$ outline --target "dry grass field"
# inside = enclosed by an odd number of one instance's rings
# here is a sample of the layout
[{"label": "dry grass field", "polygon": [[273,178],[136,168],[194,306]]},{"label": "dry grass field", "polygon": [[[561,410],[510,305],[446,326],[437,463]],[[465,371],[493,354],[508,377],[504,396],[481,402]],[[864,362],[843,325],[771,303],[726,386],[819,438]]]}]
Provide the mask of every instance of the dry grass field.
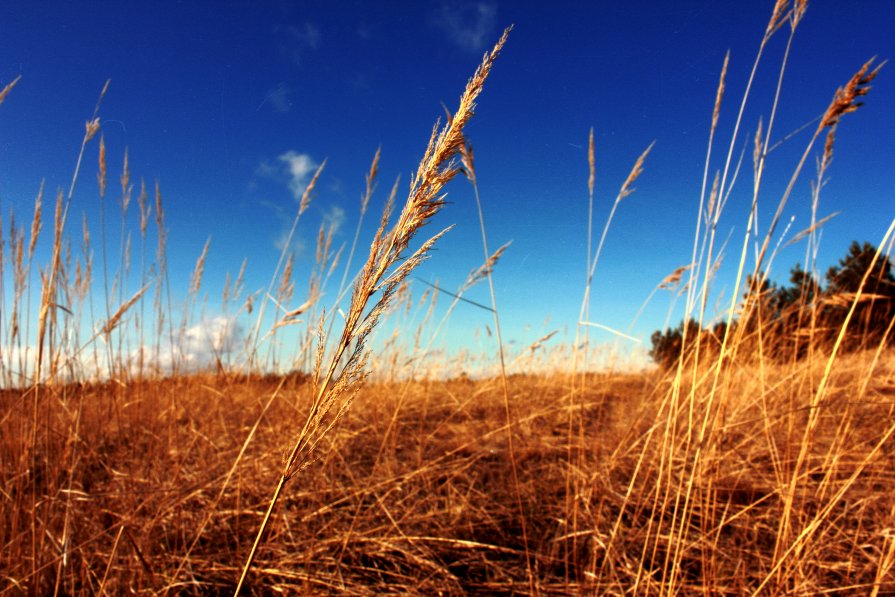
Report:
[{"label": "dry grass field", "polygon": [[[326,437],[320,461],[294,481],[282,497],[247,584],[254,594],[568,594],[751,593],[808,594],[822,593],[887,594],[895,590],[893,532],[895,359],[873,363],[873,354],[857,354],[836,362],[824,401],[812,408],[812,389],[823,375],[824,360],[794,367],[737,368],[711,403],[706,380],[696,387],[669,374],[587,376],[585,389],[570,391],[581,380],[552,376],[510,378],[516,477],[508,450],[500,383],[463,380],[368,384],[340,425]],[[304,418],[314,389],[308,381],[199,375],[163,381],[47,388],[37,455],[28,454],[20,437],[30,423],[27,392],[4,392],[2,408],[4,590],[11,593],[69,593],[231,594],[281,468],[284,442]],[[708,415],[715,419],[705,439],[695,429]],[[37,535],[31,533],[31,514],[38,516]]]},{"label": "dry grass field", "polygon": [[[406,198],[394,192],[371,244],[357,240],[358,275],[341,288],[347,298],[343,319],[325,315],[319,292],[337,266],[330,238],[322,228],[309,297],[293,299],[292,261],[284,255],[265,294],[282,307],[275,319],[234,281],[221,301],[252,328],[243,359],[214,360],[199,367],[162,359],[166,338],[186,341],[202,283],[204,251],[193,272],[188,303],[174,314],[167,279],[163,195],[134,188],[126,168],[120,175],[123,211],[132,201],[142,216],[134,237],[141,282],[127,291],[109,281],[126,279],[131,254],[107,247],[103,236],[69,220],[70,191],[60,193],[49,219],[39,198],[29,227],[3,216],[0,357],[0,595],[230,595],[235,594],[348,595],[743,595],[895,594],[895,360],[891,347],[892,318],[872,337],[856,322],[867,301],[868,268],[856,293],[836,295],[845,320],[837,329],[823,328],[818,302],[799,302],[799,329],[780,332],[755,291],[774,254],[777,221],[806,162],[816,160],[822,181],[841,119],[858,108],[879,69],[868,62],[834,95],[779,201],[778,216],[758,233],[750,215],[743,244],[728,251],[741,259],[736,287],[748,291],[721,310],[726,332],[710,340],[697,334],[665,366],[638,373],[599,372],[588,364],[586,325],[572,346],[505,352],[493,289],[494,332],[501,345],[494,374],[480,378],[445,373],[446,363],[429,361],[421,328],[403,330],[405,343],[375,342],[382,321],[434,297],[411,297],[410,275],[442,235],[415,238],[444,204],[443,188],[455,177],[476,184],[474,159],[463,132],[509,30],[471,78],[456,108],[435,128]],[[716,226],[734,178],[735,142],[720,150],[718,174],[707,163],[691,264],[663,282],[687,297],[687,319],[709,325],[707,302],[717,254]],[[648,148],[623,182],[605,227],[591,225],[581,322],[588,321],[590,283],[612,216],[647,164]],[[102,194],[108,175],[98,115],[88,121],[72,187],[88,162],[96,163]],[[778,1],[762,40],[794,34],[807,3]],[[774,113],[755,136],[752,171],[757,202]],[[485,262],[468,283],[489,283],[503,249],[489,250],[484,219],[480,220]],[[265,339],[290,331],[296,355],[258,353]],[[719,82],[709,156],[724,95],[725,61]],[[296,223],[312,199],[316,175],[297,208]],[[776,351],[784,336],[801,344],[795,354]],[[33,263],[36,243],[47,243],[49,262]],[[367,176],[366,208],[377,174],[377,156]],[[525,358],[539,359],[538,373],[525,373]],[[819,222],[802,236],[814,244]],[[15,91],[14,82],[0,92],[0,103]],[[590,152],[592,206],[594,146]]]}]

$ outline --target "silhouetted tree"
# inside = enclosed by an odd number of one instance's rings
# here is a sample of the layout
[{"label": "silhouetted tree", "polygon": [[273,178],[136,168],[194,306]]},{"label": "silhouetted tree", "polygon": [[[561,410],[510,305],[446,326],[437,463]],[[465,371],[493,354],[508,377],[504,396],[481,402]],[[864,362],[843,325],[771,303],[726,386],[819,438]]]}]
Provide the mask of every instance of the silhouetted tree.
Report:
[{"label": "silhouetted tree", "polygon": [[[652,334],[651,339],[652,346],[649,354],[654,361],[666,369],[673,366],[678,360],[684,348],[684,330],[685,322],[681,321],[676,328],[663,331],[657,331]],[[687,348],[695,346],[695,342],[700,338],[702,330],[696,321],[690,319],[686,320],[687,329]]]},{"label": "silhouetted tree", "polygon": [[[825,305],[824,315],[825,323],[830,326],[838,333],[859,289],[862,294],[845,338],[845,347],[851,349],[863,346],[870,346],[881,341],[895,314],[895,279],[892,272],[892,263],[884,254],[874,263],[877,249],[869,243],[860,244],[855,241],[850,246],[847,254],[837,265],[830,268],[826,274]],[[866,283],[861,287],[866,274]]]},{"label": "silhouetted tree", "polygon": [[784,309],[794,305],[809,305],[817,298],[820,293],[820,286],[816,278],[811,274],[803,270],[799,263],[790,272],[790,286],[780,288],[779,293],[779,302]]},{"label": "silhouetted tree", "polygon": [[839,261],[838,265],[830,268],[826,274],[827,284],[826,291],[831,294],[844,292],[855,293],[860,289],[862,279],[867,271],[873,269],[862,292],[891,296],[895,283],[895,278],[892,273],[892,264],[886,255],[882,255],[874,266],[873,262],[877,249],[871,244],[866,242],[862,245],[853,240],[845,257]]}]

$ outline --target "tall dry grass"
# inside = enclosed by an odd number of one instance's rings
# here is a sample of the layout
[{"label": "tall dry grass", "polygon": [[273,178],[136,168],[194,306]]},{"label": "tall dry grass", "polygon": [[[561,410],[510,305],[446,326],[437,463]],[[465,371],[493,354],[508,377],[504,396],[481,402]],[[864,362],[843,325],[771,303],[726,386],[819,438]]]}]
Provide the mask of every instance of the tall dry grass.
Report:
[{"label": "tall dry grass", "polygon": [[[822,181],[832,162],[836,129],[858,108],[879,68],[867,63],[835,94],[808,137],[782,196],[773,199],[776,216],[761,229],[754,215],[768,197],[765,178],[792,44],[808,3],[779,0],[764,32],[731,131],[720,130],[729,62],[724,59],[715,96],[690,260],[656,285],[684,301],[687,317],[705,327],[717,319],[755,323],[728,327],[716,343],[693,337],[672,367],[628,374],[593,371],[597,348],[588,345],[592,283],[614,215],[630,200],[635,180],[649,171],[644,151],[611,203],[599,238],[598,148],[590,135],[588,155],[588,231],[582,306],[574,345],[551,344],[550,334],[514,354],[503,344],[498,297],[491,280],[507,247],[491,251],[473,152],[462,132],[506,34],[472,77],[454,114],[432,134],[403,206],[392,223],[393,187],[366,260],[352,281],[361,223],[376,190],[379,150],[365,178],[356,231],[344,263],[330,230],[319,229],[316,266],[301,291],[292,256],[284,250],[264,289],[245,289],[245,262],[223,287],[222,310],[249,330],[244,346],[225,348],[211,338],[210,360],[191,365],[189,339],[202,324],[208,243],[198,256],[191,280],[176,281],[167,266],[168,235],[160,187],[151,199],[142,180],[129,217],[135,187],[126,156],[121,161],[121,200],[106,205],[107,151],[97,108],[88,120],[69,191],[56,196],[51,227],[41,186],[27,229],[11,212],[0,214],[0,298],[5,308],[0,323],[0,594],[26,594],[468,594],[834,594],[877,595],[895,593],[895,359],[888,345],[894,321],[880,342],[858,353],[843,350],[857,328],[847,323],[833,334],[816,329],[815,304],[803,300],[801,321],[808,322],[804,358],[776,358],[777,333],[757,299],[738,299],[762,279],[783,241],[777,225],[809,158],[817,156],[818,170],[810,205],[811,225],[792,240],[806,243],[805,269],[815,270]],[[445,185],[461,171],[473,186],[485,259],[460,289],[414,288],[410,275],[442,233],[412,247],[416,232],[443,206]],[[488,280],[495,338],[498,373],[472,380],[475,355],[439,359],[432,344],[451,316],[435,317],[435,306],[447,296],[456,304],[472,284]],[[736,150],[748,136],[752,147],[751,209],[745,214],[735,293],[716,314],[710,309],[714,278],[725,249],[716,233],[735,186],[747,184]],[[76,236],[67,225],[84,156],[96,145],[101,210],[99,244],[85,224]],[[787,37],[769,116],[750,133],[744,133],[753,80],[772,36]],[[351,293],[341,332],[320,297],[340,266],[338,295]],[[315,193],[319,171],[297,207],[292,236]],[[371,346],[374,330],[387,318],[399,332]],[[121,217],[117,243],[104,237],[116,215]],[[15,80],[0,91],[0,104],[15,97]],[[43,242],[49,262],[34,261]],[[878,246],[892,247],[892,228]],[[855,312],[860,291],[845,306]]]}]

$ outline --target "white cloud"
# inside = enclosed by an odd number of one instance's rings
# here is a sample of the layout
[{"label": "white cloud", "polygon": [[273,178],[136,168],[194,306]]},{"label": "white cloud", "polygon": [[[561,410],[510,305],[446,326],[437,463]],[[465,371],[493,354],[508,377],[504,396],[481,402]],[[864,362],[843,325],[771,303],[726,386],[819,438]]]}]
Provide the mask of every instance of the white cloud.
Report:
[{"label": "white cloud", "polygon": [[295,64],[300,64],[306,52],[310,50],[315,50],[319,47],[322,37],[320,30],[317,26],[311,23],[304,23],[299,25],[279,25],[274,28],[274,32],[279,38],[278,42],[280,50]]},{"label": "white cloud", "polygon": [[220,360],[226,364],[228,357],[240,349],[243,341],[243,328],[233,317],[216,316],[202,321],[186,329],[179,338],[175,338],[173,344],[163,344],[157,353],[155,347],[144,347],[144,354],[147,361],[151,363],[150,368],[156,368],[163,372],[170,372],[175,366],[181,371],[192,371],[213,366]]},{"label": "white cloud", "polygon": [[455,2],[442,5],[434,17],[434,22],[446,35],[448,39],[464,51],[475,53],[483,51],[494,35],[497,11],[497,5],[493,2]]},{"label": "white cloud", "polygon": [[307,187],[310,178],[319,166],[309,154],[305,154],[299,153],[293,150],[289,150],[278,157],[281,162],[285,163],[289,176],[289,187],[295,199],[299,199],[302,195]]},{"label": "white cloud", "polygon": [[[157,345],[144,345],[115,357],[115,367],[123,366],[133,374],[139,373],[141,364],[145,373],[171,374],[175,369],[180,372],[189,372],[214,367],[220,362],[226,365],[241,356],[240,352],[244,349],[244,327],[233,317],[219,315],[204,319],[180,333],[176,331],[173,339],[165,335]],[[55,379],[63,381],[91,381],[109,378],[109,373],[105,337],[101,335],[81,347],[61,349]],[[32,346],[7,348],[0,359],[0,387],[6,385],[7,375],[15,388],[31,385],[36,371],[36,349]],[[42,376],[45,381],[49,376],[49,366],[44,365]]]}]

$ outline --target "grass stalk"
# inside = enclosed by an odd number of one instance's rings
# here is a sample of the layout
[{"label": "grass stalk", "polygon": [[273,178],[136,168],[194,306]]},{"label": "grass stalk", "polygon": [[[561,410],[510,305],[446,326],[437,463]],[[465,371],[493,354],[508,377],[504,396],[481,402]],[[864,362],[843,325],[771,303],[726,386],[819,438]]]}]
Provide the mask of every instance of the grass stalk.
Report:
[{"label": "grass stalk", "polygon": [[[366,378],[366,342],[400,285],[427,256],[430,249],[446,231],[436,234],[410,255],[405,257],[410,243],[420,228],[444,206],[442,189],[460,170],[453,160],[464,144],[463,130],[473,115],[476,100],[509,33],[508,28],[468,82],[457,111],[439,131],[437,123],[411,186],[410,193],[393,227],[386,232],[392,205],[387,205],[370,249],[370,254],[355,287],[342,333],[331,354],[326,370],[322,372],[325,349],[322,318],[315,371],[315,397],[298,437],[284,463],[284,467],[241,574],[234,594],[238,595],[257,552],[273,511],[288,480],[309,466],[315,459],[319,443],[340,420],[350,407],[359,385]],[[378,292],[379,297],[368,311],[368,304]]]}]

